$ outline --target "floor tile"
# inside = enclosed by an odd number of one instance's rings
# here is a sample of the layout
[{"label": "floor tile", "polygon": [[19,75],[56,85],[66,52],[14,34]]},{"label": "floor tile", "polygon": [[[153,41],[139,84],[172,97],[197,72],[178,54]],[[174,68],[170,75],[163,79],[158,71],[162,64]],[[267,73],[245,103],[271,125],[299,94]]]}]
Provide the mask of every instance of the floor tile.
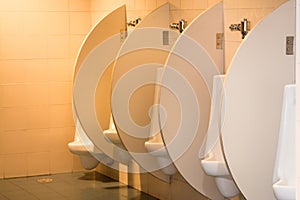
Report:
[{"label": "floor tile", "polygon": [[153,197],[127,186],[101,174],[96,172],[82,173],[84,172],[77,172],[75,173],[71,173],[50,175],[20,178],[0,180],[0,200],[97,200],[101,199],[118,200],[158,200]]}]

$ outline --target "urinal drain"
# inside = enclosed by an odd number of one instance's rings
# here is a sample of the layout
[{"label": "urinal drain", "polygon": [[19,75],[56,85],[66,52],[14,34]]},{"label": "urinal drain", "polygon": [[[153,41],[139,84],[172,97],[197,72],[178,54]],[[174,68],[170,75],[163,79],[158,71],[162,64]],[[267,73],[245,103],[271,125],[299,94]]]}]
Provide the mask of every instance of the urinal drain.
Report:
[{"label": "urinal drain", "polygon": [[37,182],[42,183],[50,183],[54,180],[50,178],[40,178],[42,179],[38,179]]}]

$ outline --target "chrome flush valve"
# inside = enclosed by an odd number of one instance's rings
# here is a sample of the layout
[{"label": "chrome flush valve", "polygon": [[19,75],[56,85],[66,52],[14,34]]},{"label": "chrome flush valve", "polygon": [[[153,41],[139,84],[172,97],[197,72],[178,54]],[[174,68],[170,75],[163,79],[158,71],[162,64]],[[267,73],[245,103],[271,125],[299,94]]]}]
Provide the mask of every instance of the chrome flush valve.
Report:
[{"label": "chrome flush valve", "polygon": [[133,26],[134,27],[138,24],[140,23],[141,19],[139,16],[137,19],[129,21],[127,24],[129,26]]},{"label": "chrome flush valve", "polygon": [[240,31],[242,35],[242,39],[244,39],[247,34],[250,30],[250,21],[247,20],[247,18],[244,18],[243,21],[242,20],[240,24],[231,24],[229,28],[232,31]]},{"label": "chrome flush valve", "polygon": [[184,19],[182,19],[177,23],[172,23],[170,26],[170,28],[179,30],[180,33],[182,33],[186,27],[187,23]]}]

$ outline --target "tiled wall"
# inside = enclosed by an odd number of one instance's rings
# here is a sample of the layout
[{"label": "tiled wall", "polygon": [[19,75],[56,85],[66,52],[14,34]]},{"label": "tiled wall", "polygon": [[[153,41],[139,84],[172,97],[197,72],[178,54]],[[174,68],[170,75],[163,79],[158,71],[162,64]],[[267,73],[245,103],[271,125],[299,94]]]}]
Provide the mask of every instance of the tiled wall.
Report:
[{"label": "tiled wall", "polygon": [[86,0],[45,0],[41,1],[31,0],[0,0],[0,7],[0,178],[5,177],[28,176],[40,174],[67,172],[81,168],[77,158],[73,158],[67,148],[67,143],[73,139],[74,133],[74,125],[72,116],[71,97],[71,88],[73,65],[79,47],[84,37],[91,27],[90,11],[90,2]]},{"label": "tiled wall", "polygon": [[[67,172],[80,169],[78,159],[69,153],[66,145],[74,137],[74,127],[71,106],[71,87],[73,64],[80,45],[85,35],[96,22],[117,7],[125,3],[127,7],[127,15],[129,20],[147,15],[150,11],[167,2],[171,2],[171,12],[170,21],[175,22],[183,18],[189,22],[197,15],[220,0],[45,0],[41,1],[33,0],[0,0],[0,178],[7,177],[22,176],[51,173]],[[226,69],[228,67],[232,58],[242,40],[240,33],[230,32],[228,28],[231,23],[237,23],[245,17],[249,19],[253,26],[261,19],[281,4],[287,0],[224,0],[225,60]],[[175,180],[178,184],[173,191],[181,191],[181,187],[185,187],[191,190],[178,176]],[[150,186],[146,189],[150,194],[160,190]],[[299,55],[297,56],[297,69],[300,69]],[[160,197],[171,198],[162,192]],[[297,120],[299,128],[300,120],[298,116]],[[181,196],[175,192],[173,196]],[[298,34],[300,25],[298,21]],[[162,188],[168,188],[163,184]],[[298,80],[300,75],[298,71]]]}]

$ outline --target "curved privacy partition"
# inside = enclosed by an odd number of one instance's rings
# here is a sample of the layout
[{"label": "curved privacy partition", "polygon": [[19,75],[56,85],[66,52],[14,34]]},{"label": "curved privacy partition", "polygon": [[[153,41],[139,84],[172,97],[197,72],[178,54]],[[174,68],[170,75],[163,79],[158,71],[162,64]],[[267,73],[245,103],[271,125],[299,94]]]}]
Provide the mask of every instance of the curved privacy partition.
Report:
[{"label": "curved privacy partition", "polygon": [[244,195],[248,200],[264,199],[275,199],[272,188],[273,180],[273,172],[275,164],[278,137],[280,130],[280,123],[284,86],[293,82],[294,76],[294,56],[286,54],[286,45],[287,36],[295,36],[295,1],[291,0],[284,4],[262,20],[249,34],[240,47],[233,59],[225,81],[224,118],[224,123],[222,129],[222,135],[224,151],[231,173],[235,181]]},{"label": "curved privacy partition", "polygon": [[223,49],[216,45],[216,35],[220,36],[220,42],[222,42],[223,24],[223,4],[219,3],[197,17],[179,37],[170,53],[163,72],[161,81],[160,102],[161,109],[159,111],[160,125],[162,128],[162,135],[168,152],[176,167],[183,177],[198,191],[209,198],[214,200],[223,199],[216,186],[214,179],[204,173],[198,156],[200,147],[204,141],[208,126],[210,109],[213,78],[216,75],[222,73],[223,61]]},{"label": "curved privacy partition", "polygon": [[[116,152],[114,150],[114,145],[103,136],[103,131],[109,128],[111,112],[110,111],[110,102],[111,80],[112,67],[123,41],[127,27],[126,20],[126,10],[124,5],[109,14],[98,23],[91,31],[81,47],[80,52],[78,55],[75,67],[74,80],[73,96],[74,114],[77,121],[82,129],[81,133],[85,134],[79,139],[88,138],[93,145],[82,144],[97,160],[102,160],[103,153],[104,154],[121,162],[123,158],[116,156]],[[102,152],[102,155],[93,152],[98,152]]]},{"label": "curved privacy partition", "polygon": [[159,171],[160,168],[154,157],[147,153],[144,143],[151,137],[150,130],[151,119],[149,113],[154,103],[154,98],[155,86],[157,75],[157,69],[162,67],[167,57],[173,41],[177,38],[176,34],[170,32],[168,28],[169,24],[169,4],[165,4],[152,12],[143,19],[138,25],[128,36],[120,50],[119,54],[114,66],[112,84],[112,110],[113,116],[119,136],[124,146],[141,167],[140,172],[150,172],[160,179],[168,181],[169,177]]}]

